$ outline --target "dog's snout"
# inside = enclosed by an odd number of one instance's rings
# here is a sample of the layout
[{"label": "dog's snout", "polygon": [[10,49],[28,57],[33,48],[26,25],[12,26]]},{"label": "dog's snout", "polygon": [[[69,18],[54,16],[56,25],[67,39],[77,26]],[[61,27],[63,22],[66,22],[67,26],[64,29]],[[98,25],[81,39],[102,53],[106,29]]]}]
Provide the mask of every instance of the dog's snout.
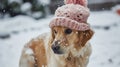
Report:
[{"label": "dog's snout", "polygon": [[55,50],[59,50],[60,49],[60,45],[59,40],[58,40],[54,42],[52,46],[52,49]]},{"label": "dog's snout", "polygon": [[58,54],[62,54],[63,53],[61,49],[59,41],[55,41],[51,47],[54,53]]}]

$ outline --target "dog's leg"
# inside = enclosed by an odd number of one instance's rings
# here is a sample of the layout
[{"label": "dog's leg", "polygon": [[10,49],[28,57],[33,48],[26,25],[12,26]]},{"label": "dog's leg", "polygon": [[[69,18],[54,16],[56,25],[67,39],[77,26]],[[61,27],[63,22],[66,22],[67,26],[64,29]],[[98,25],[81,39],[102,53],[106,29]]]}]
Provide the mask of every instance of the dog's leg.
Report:
[{"label": "dog's leg", "polygon": [[34,54],[32,50],[33,49],[26,47],[28,48],[24,47],[20,60],[19,67],[35,67],[35,59],[34,61],[35,57],[34,59]]}]

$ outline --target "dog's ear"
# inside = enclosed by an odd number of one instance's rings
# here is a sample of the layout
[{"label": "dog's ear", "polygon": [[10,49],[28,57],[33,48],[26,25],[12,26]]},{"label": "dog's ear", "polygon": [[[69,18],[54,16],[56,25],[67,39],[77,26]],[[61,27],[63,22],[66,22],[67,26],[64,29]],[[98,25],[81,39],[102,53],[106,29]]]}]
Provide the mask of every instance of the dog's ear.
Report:
[{"label": "dog's ear", "polygon": [[81,31],[79,31],[79,45],[83,46],[82,47],[86,45],[84,44],[86,44],[88,40],[90,40],[94,33],[93,30],[89,29],[91,30]]},{"label": "dog's ear", "polygon": [[49,42],[49,44],[52,44],[55,38],[54,31],[51,27],[51,32]]}]

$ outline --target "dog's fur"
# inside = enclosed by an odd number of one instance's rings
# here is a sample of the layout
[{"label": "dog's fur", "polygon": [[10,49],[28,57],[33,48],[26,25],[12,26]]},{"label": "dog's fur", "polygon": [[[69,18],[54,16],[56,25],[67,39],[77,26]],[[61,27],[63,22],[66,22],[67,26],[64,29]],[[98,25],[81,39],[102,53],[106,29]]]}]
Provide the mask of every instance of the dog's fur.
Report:
[{"label": "dog's fur", "polygon": [[[91,30],[82,31],[72,30],[71,34],[70,31],[67,31],[69,33],[66,33],[67,27],[66,29],[66,27],[56,26],[58,27],[54,27],[51,29],[51,35],[49,35],[50,33],[41,35],[37,38],[32,40],[27,44],[24,46],[22,54],[20,59],[20,63],[19,67],[86,67],[88,63],[90,54],[91,54],[91,46],[88,41],[90,40],[93,35],[93,31],[90,29]],[[57,52],[54,51],[53,47],[55,46],[58,45],[59,47],[59,51]]]}]

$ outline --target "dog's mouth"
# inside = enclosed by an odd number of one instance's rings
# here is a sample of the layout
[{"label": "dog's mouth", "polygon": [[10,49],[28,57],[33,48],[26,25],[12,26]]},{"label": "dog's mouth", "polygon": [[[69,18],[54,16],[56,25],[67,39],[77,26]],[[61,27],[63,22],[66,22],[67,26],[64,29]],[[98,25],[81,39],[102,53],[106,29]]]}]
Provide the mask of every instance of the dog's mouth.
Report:
[{"label": "dog's mouth", "polygon": [[62,51],[54,51],[54,50],[52,51],[56,54],[64,54],[64,52]]}]

